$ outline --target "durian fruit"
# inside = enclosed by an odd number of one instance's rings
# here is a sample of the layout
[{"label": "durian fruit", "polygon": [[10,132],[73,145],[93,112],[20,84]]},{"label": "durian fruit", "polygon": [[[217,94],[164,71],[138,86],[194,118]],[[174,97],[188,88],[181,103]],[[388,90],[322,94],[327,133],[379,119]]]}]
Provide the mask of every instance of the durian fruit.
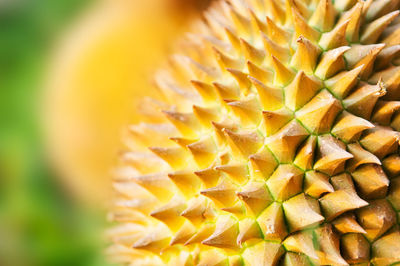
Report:
[{"label": "durian fruit", "polygon": [[399,149],[400,111],[400,37],[399,0],[231,0],[216,2],[178,45],[166,66],[156,73],[154,83],[160,92],[157,96],[144,99],[138,110],[143,122],[128,127],[124,135],[125,151],[121,152],[114,179],[115,198],[110,217],[116,224],[109,234],[114,244],[108,250],[113,258],[128,265],[297,265],[391,265],[400,262],[400,158]]}]

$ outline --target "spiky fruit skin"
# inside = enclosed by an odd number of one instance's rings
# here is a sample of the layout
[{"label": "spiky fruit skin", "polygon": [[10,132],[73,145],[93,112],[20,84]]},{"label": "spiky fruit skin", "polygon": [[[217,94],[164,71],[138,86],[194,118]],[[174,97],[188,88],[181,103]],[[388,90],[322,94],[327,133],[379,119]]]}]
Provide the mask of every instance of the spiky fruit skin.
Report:
[{"label": "spiky fruit skin", "polygon": [[156,75],[155,82],[159,89],[159,95],[144,100],[139,109],[143,122],[129,127],[125,135],[126,151],[121,156],[114,183],[116,198],[111,217],[120,224],[110,231],[114,244],[109,251],[122,262],[133,265],[371,265],[389,265],[400,261],[400,235],[398,219],[400,208],[400,157],[398,151],[400,123],[400,65],[400,21],[397,17],[400,2],[396,0],[357,1],[349,0],[286,0],[233,0],[215,4],[180,44],[166,67]]}]

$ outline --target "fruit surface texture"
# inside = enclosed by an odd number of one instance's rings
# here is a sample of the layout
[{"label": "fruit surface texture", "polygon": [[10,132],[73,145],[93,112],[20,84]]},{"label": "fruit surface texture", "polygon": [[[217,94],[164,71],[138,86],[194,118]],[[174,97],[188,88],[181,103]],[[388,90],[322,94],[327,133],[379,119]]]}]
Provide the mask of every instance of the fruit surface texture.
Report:
[{"label": "fruit surface texture", "polygon": [[399,0],[236,0],[215,2],[193,26],[193,30],[178,41],[167,63],[154,76],[154,83],[159,93],[143,99],[138,108],[141,122],[127,127],[123,135],[125,148],[119,156],[113,183],[115,195],[109,218],[117,224],[108,232],[114,244],[107,250],[113,259],[126,265],[200,265],[204,266],[235,265],[391,265],[400,262],[400,156],[399,151],[400,125],[400,37]]}]

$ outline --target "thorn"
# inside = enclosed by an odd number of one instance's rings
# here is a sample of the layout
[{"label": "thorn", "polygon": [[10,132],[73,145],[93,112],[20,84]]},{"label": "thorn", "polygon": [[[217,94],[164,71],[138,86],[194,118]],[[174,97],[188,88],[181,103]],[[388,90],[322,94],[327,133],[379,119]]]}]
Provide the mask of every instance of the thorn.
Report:
[{"label": "thorn", "polygon": [[344,46],[348,45],[348,43],[346,39],[346,28],[350,21],[350,19],[348,19],[337,25],[333,30],[329,32],[323,33],[319,41],[319,45],[325,50],[329,50],[340,47],[340,46]]},{"label": "thorn", "polygon": [[251,181],[243,187],[241,191],[236,193],[239,199],[245,203],[247,209],[256,217],[270,204],[273,202],[273,199],[269,193],[266,186],[264,182],[255,181]]},{"label": "thorn", "polygon": [[292,58],[290,64],[297,69],[302,70],[308,74],[313,74],[320,52],[321,54],[321,49],[317,46],[301,35],[296,41],[297,43],[297,49]]},{"label": "thorn", "polygon": [[266,240],[272,240],[281,241],[285,238],[288,233],[285,225],[284,216],[281,204],[277,202],[273,202],[258,216],[257,221]]},{"label": "thorn", "polygon": [[256,48],[250,44],[245,40],[242,38],[240,38],[240,43],[246,58],[251,61],[257,64],[261,64],[263,61],[265,57],[265,55],[264,51]]},{"label": "thorn", "polygon": [[283,62],[288,62],[291,56],[289,49],[282,46],[281,46],[273,41],[269,38],[263,33],[261,33],[263,43],[266,50],[268,54],[270,54],[274,56],[279,60]]},{"label": "thorn", "polygon": [[320,198],[322,194],[327,193],[334,192],[334,190],[332,186],[329,182],[329,176],[319,172],[315,171],[308,171],[310,172],[306,172],[305,177],[304,183],[305,189],[305,193],[315,198]]},{"label": "thorn", "polygon": [[365,44],[369,44],[376,43],[376,42],[382,33],[385,28],[397,17],[400,12],[400,11],[396,10],[377,19],[370,23],[366,25],[364,29],[360,39],[361,43]]},{"label": "thorn", "polygon": [[266,136],[270,136],[274,134],[281,128],[289,122],[293,117],[293,113],[285,108],[284,108],[274,111],[262,111],[263,116],[263,120],[266,134]]},{"label": "thorn", "polygon": [[310,136],[303,144],[299,149],[296,155],[294,162],[294,164],[303,169],[306,170],[312,169],[313,164],[314,160],[314,153],[316,142],[316,137],[314,136]]},{"label": "thorn", "polygon": [[272,62],[273,68],[275,72],[274,80],[274,84],[276,84],[280,86],[284,86],[288,84],[292,81],[295,76],[295,72],[289,68],[288,68],[278,59],[276,57],[272,55]]},{"label": "thorn", "polygon": [[331,30],[335,23],[336,11],[332,4],[331,0],[322,0],[318,2],[318,4],[309,21],[310,26],[316,27],[318,29],[323,32],[326,32]]},{"label": "thorn", "polygon": [[262,106],[264,110],[275,110],[281,108],[283,105],[283,93],[281,89],[273,88],[266,85],[257,79],[253,77],[249,76],[249,80],[252,82],[256,89],[258,93],[261,103]]},{"label": "thorn", "polygon": [[340,70],[345,68],[345,62],[343,58],[343,54],[347,51],[351,49],[349,46],[344,46],[342,47],[337,48],[328,51],[323,54],[315,71],[315,75],[322,79],[326,79],[329,78]]},{"label": "thorn", "polygon": [[273,75],[274,75],[272,71],[264,69],[256,65],[250,61],[247,61],[247,66],[249,73],[249,75],[255,78],[260,81],[260,82],[266,84],[264,83],[271,82],[273,79]]}]

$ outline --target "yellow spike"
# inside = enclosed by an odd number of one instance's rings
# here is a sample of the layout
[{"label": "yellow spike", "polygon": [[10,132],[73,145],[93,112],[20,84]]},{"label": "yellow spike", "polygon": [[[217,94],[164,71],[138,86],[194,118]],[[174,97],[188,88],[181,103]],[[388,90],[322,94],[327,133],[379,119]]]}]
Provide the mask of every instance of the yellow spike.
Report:
[{"label": "yellow spike", "polygon": [[217,95],[214,87],[208,84],[201,81],[193,80],[190,81],[193,86],[201,96],[205,102],[215,102],[215,99]]},{"label": "yellow spike", "polygon": [[314,136],[310,136],[303,144],[299,149],[296,155],[294,162],[295,165],[305,170],[311,169],[313,165],[314,155],[314,151],[316,143],[316,137]]},{"label": "yellow spike", "polygon": [[283,265],[286,266],[309,266],[310,264],[306,256],[300,253],[286,252],[285,255],[283,262]]},{"label": "yellow spike", "polygon": [[248,9],[250,16],[250,17],[254,30],[254,32],[258,32],[259,31],[263,33],[267,33],[267,28],[265,23],[261,21],[251,8]]},{"label": "yellow spike", "polygon": [[258,216],[257,221],[266,240],[272,240],[281,241],[285,238],[288,233],[286,227],[284,219],[284,215],[281,204],[277,202],[274,202],[268,207]]},{"label": "yellow spike", "polygon": [[175,197],[168,203],[158,208],[150,213],[150,217],[151,216],[161,221],[174,231],[178,230],[181,226],[183,224],[184,220],[180,215],[182,211],[186,208],[185,204],[182,201]]},{"label": "yellow spike", "polygon": [[204,240],[206,239],[214,232],[215,228],[215,224],[213,223],[203,223],[203,224],[199,230],[188,240],[186,241],[184,245],[199,243]]},{"label": "yellow spike", "polygon": [[214,201],[218,201],[216,202],[219,203],[223,206],[229,206],[233,205],[236,199],[235,190],[236,190],[236,186],[230,181],[226,178],[225,177],[217,186],[204,190],[203,190],[199,193],[209,198]]},{"label": "yellow spike", "polygon": [[399,138],[399,133],[388,128],[381,127],[377,126],[368,130],[360,141],[361,145],[376,156],[381,159],[387,155],[396,151],[397,151]]},{"label": "yellow spike", "polygon": [[313,244],[313,238],[311,232],[306,231],[302,231],[291,235],[284,240],[283,244],[286,250],[289,251],[298,253],[302,253],[308,256],[311,260],[311,261],[318,262],[318,258],[319,259]]},{"label": "yellow spike", "polygon": [[370,83],[377,83],[380,81],[382,81],[386,90],[386,93],[382,98],[386,100],[398,100],[400,96],[400,66],[391,66],[386,69],[376,73],[372,75],[372,77],[367,81]]},{"label": "yellow spike", "polygon": [[261,146],[263,141],[262,139],[258,134],[251,132],[236,133],[228,129],[224,129],[223,131],[229,140],[228,142],[233,150],[238,150],[241,155],[246,158],[250,155],[256,153],[259,149]]},{"label": "yellow spike", "polygon": [[216,136],[218,145],[224,145],[226,142],[226,138],[225,134],[223,130],[226,129],[237,132],[236,131],[238,130],[238,126],[239,125],[235,124],[229,120],[224,120],[220,122],[211,122],[213,126],[216,133]]},{"label": "yellow spike", "polygon": [[399,230],[395,230],[375,241],[372,245],[372,252],[374,255],[372,262],[377,265],[389,265],[395,263],[400,260],[400,257],[398,251],[400,247],[400,234]]},{"label": "yellow spike", "polygon": [[270,54],[274,56],[278,59],[283,62],[288,62],[291,56],[289,49],[280,45],[276,43],[264,34],[262,34],[262,38],[264,46],[268,54]]},{"label": "yellow spike", "polygon": [[254,219],[247,218],[240,221],[239,222],[239,234],[237,240],[238,245],[242,247],[242,244],[249,240],[258,239],[262,239],[261,229],[260,228],[258,224]]},{"label": "yellow spike", "polygon": [[383,34],[381,36],[382,40],[380,40],[381,43],[385,43],[387,47],[397,45],[400,43],[400,39],[399,32],[400,34],[400,29],[397,25],[399,24],[394,24],[396,25],[390,26],[384,30]]},{"label": "yellow spike", "polygon": [[208,108],[195,105],[193,105],[193,112],[196,117],[204,126],[208,127],[211,125],[211,121],[216,121],[219,119],[218,110],[219,112],[218,108]]},{"label": "yellow spike", "polygon": [[376,43],[376,42],[382,33],[385,28],[397,17],[400,12],[400,11],[397,10],[377,19],[369,24],[366,25],[360,39],[361,43],[365,44],[369,44]]},{"label": "yellow spike", "polygon": [[333,219],[332,223],[337,231],[338,230],[341,234],[352,233],[356,233],[365,234],[366,232],[358,223],[355,218],[354,214],[348,213],[349,214],[345,214],[334,220]]},{"label": "yellow spike", "polygon": [[390,12],[398,8],[398,3],[397,1],[389,0],[378,0],[376,1],[372,1],[372,2],[369,7],[366,11],[365,18],[368,21],[381,17]]},{"label": "yellow spike", "polygon": [[[342,15],[337,24],[339,24],[347,20],[349,20],[349,22],[346,28],[346,38],[349,42],[354,43],[359,41],[359,33],[361,21],[361,17],[363,8],[365,2],[363,1],[357,1],[357,3],[348,11],[342,14]],[[338,1],[335,1],[335,6],[337,2]]]},{"label": "yellow spike", "polygon": [[260,151],[255,154],[249,156],[250,164],[250,169],[252,177],[263,180],[264,179],[268,178],[270,176],[277,165],[277,163],[275,159],[269,150],[265,147],[263,147]]},{"label": "yellow spike", "polygon": [[217,62],[219,63],[221,70],[225,70],[227,68],[235,68],[240,69],[242,66],[241,62],[225,54],[216,48],[214,47],[211,48],[213,49]]},{"label": "yellow spike", "polygon": [[309,134],[299,123],[294,120],[285,126],[272,136],[266,139],[266,143],[269,148],[280,162],[283,163],[292,161],[298,146]]},{"label": "yellow spike", "polygon": [[247,184],[243,187],[241,191],[236,193],[239,199],[245,203],[245,205],[250,213],[257,217],[259,213],[265,209],[273,200],[264,182],[252,181]]},{"label": "yellow spike", "polygon": [[170,237],[160,230],[154,231],[150,232],[150,233],[136,242],[131,246],[135,249],[140,249],[153,252],[157,254],[159,254],[168,244],[170,240]]},{"label": "yellow spike", "polygon": [[355,68],[359,66],[364,65],[360,75],[362,79],[367,79],[370,75],[373,69],[374,62],[377,56],[383,48],[384,48],[385,44],[372,44],[370,45],[353,45],[350,50],[347,51],[344,55],[349,68]]},{"label": "yellow spike", "polygon": [[233,6],[229,5],[228,6],[231,17],[236,29],[242,34],[249,35],[251,34],[251,20],[246,17],[240,14]]},{"label": "yellow spike", "polygon": [[344,165],[347,160],[353,158],[353,155],[347,152],[344,144],[335,138],[329,135],[328,135],[318,137],[319,153],[316,161],[313,168],[329,175],[333,175],[344,170]]},{"label": "yellow spike", "polygon": [[390,176],[393,177],[400,175],[400,156],[396,154],[394,154],[385,158],[382,163],[386,173]]},{"label": "yellow spike", "polygon": [[229,40],[233,47],[237,52],[238,54],[241,50],[241,46],[240,41],[237,35],[230,30],[229,28],[225,27],[224,29],[227,36]]},{"label": "yellow spike", "polygon": [[318,29],[323,32],[326,32],[331,30],[334,25],[335,21],[336,13],[337,13],[333,5],[332,4],[331,0],[323,0],[319,1],[317,6],[312,15],[309,21],[309,25],[314,27]]},{"label": "yellow spike", "polygon": [[361,199],[357,194],[350,176],[346,173],[335,176],[331,178],[331,182],[334,187],[335,191],[325,195],[319,199],[320,205],[325,218],[329,221],[332,220],[340,215],[345,212],[367,206],[369,203]]},{"label": "yellow spike", "polygon": [[348,43],[346,39],[346,30],[348,23],[349,25],[350,20],[346,20],[341,23],[336,25],[335,28],[330,31],[323,34],[322,35],[319,41],[319,44],[323,49],[328,50],[336,48],[341,46],[345,46],[349,44]]},{"label": "yellow spike", "polygon": [[396,214],[388,201],[384,199],[380,200],[372,201],[367,207],[357,210],[356,214],[361,225],[367,233],[365,235],[368,240],[372,242],[377,239],[387,231],[391,227],[396,224]]},{"label": "yellow spike", "polygon": [[395,209],[398,210],[400,209],[400,178],[395,178],[390,181],[390,188],[387,198]]},{"label": "yellow spike", "polygon": [[303,172],[297,168],[291,165],[287,164],[281,164],[266,182],[275,200],[284,201],[302,191],[302,186]]},{"label": "yellow spike", "polygon": [[361,118],[353,115],[345,111],[343,111],[339,116],[331,132],[337,137],[346,142],[352,142],[358,139],[363,131],[374,127],[374,125],[367,120]]},{"label": "yellow spike", "polygon": [[331,192],[335,192],[332,186],[329,182],[329,176],[326,175],[322,173],[314,171],[309,171],[305,173],[304,188],[305,186],[304,192],[309,195],[315,198],[319,198],[323,193]]},{"label": "yellow spike", "polygon": [[222,99],[239,99],[240,97],[240,92],[239,88],[237,88],[231,85],[227,85],[217,82],[212,82],[213,85],[216,89],[219,95]]},{"label": "yellow spike", "polygon": [[352,143],[354,144],[350,144],[347,146],[349,151],[354,157],[350,159],[347,166],[348,170],[352,172],[357,168],[362,165],[367,164],[372,164],[381,165],[380,161],[376,156],[369,152],[365,150],[357,143]]},{"label": "yellow spike", "polygon": [[246,248],[242,255],[245,265],[263,265],[268,266],[277,265],[280,258],[285,252],[283,248],[280,243],[264,241],[257,244],[250,247]]},{"label": "yellow spike", "polygon": [[[281,3],[276,1],[277,0],[265,0],[265,5],[268,12],[268,15],[271,16],[272,20],[276,22],[278,22],[282,25],[284,23],[285,17],[285,12],[283,8]],[[268,26],[268,19],[267,21],[267,28]]]},{"label": "yellow spike", "polygon": [[284,86],[288,84],[292,81],[295,76],[295,72],[291,69],[286,67],[281,61],[274,56],[272,54],[272,64],[275,71],[274,80],[274,84],[278,85],[279,86]]},{"label": "yellow spike", "polygon": [[309,40],[314,43],[316,43],[320,36],[320,33],[314,29],[309,26],[305,20],[294,7],[290,10],[292,11],[294,28],[296,33],[292,36],[296,39],[297,39],[301,36],[303,36]]},{"label": "yellow spike", "polygon": [[389,185],[389,181],[382,169],[380,165],[374,164],[364,164],[351,173],[354,180],[357,185],[360,195],[365,199],[375,199],[382,198],[386,196]]},{"label": "yellow spike", "polygon": [[226,164],[228,165],[224,165],[216,166],[215,169],[219,171],[223,172],[227,174],[235,181],[241,184],[242,184],[248,180],[249,176],[248,170],[246,165],[240,164]]},{"label": "yellow spike", "polygon": [[357,83],[358,81],[358,76],[362,70],[364,66],[362,65],[349,71],[343,71],[339,73],[331,78],[325,81],[324,83],[328,89],[334,93],[335,95],[341,99],[345,98],[350,92]]},{"label": "yellow spike", "polygon": [[188,145],[187,147],[192,154],[196,162],[199,167],[208,167],[215,160],[216,150],[216,145],[212,139],[211,137],[206,137],[198,141]]},{"label": "yellow spike", "polygon": [[285,89],[285,105],[292,110],[296,110],[301,107],[311,99],[322,87],[322,83],[318,80],[310,76],[307,76],[303,71],[299,71],[294,79]]},{"label": "yellow spike", "polygon": [[246,217],[246,211],[244,205],[239,201],[237,201],[234,205],[226,207],[221,208],[222,211],[228,212],[234,215],[239,219],[244,219],[242,218]]},{"label": "yellow spike", "polygon": [[385,126],[389,126],[391,122],[393,114],[398,110],[400,109],[400,101],[384,101],[378,100],[377,104],[376,104],[374,109],[374,113],[372,116],[371,120],[381,125]]},{"label": "yellow spike", "polygon": [[288,45],[288,44],[290,40],[290,33],[276,25],[273,20],[271,20],[267,15],[266,20],[267,35],[268,35],[270,39],[272,39],[281,45]]},{"label": "yellow spike", "polygon": [[261,102],[261,104],[264,110],[275,110],[281,108],[283,104],[282,102],[283,98],[283,93],[281,89],[273,88],[266,85],[257,79],[253,77],[250,76],[249,78],[256,88]]},{"label": "yellow spike", "polygon": [[285,0],[285,6],[286,14],[285,25],[289,27],[293,26],[293,18],[292,9],[295,9],[306,21],[310,18],[311,14],[306,4],[301,0]]},{"label": "yellow spike", "polygon": [[229,260],[227,256],[221,252],[217,250],[213,249],[209,250],[207,250],[201,253],[198,263],[196,263],[196,266],[225,266],[229,265]]},{"label": "yellow spike", "polygon": [[177,172],[169,173],[168,176],[186,197],[190,198],[191,197],[198,192],[198,191],[200,187],[201,183],[198,177],[191,172],[187,171],[179,171]]},{"label": "yellow spike", "polygon": [[179,229],[175,234],[171,240],[169,244],[170,246],[178,244],[183,244],[196,233],[196,230],[194,226],[188,221],[186,221]]},{"label": "yellow spike", "polygon": [[182,211],[180,215],[187,219],[195,225],[201,224],[205,220],[206,220],[205,214],[207,210],[208,206],[207,200],[203,197],[199,196],[201,197],[196,197],[191,199],[188,203],[188,205],[186,209]]},{"label": "yellow spike", "polygon": [[216,185],[219,180],[220,176],[220,174],[216,169],[215,171],[214,166],[212,166],[205,169],[196,171],[194,172],[202,181],[205,185],[207,187],[212,187]]},{"label": "yellow spike", "polygon": [[335,8],[342,11],[345,10],[349,9],[350,7],[354,5],[357,0],[335,0],[334,3]]},{"label": "yellow spike", "polygon": [[363,235],[358,233],[345,234],[341,239],[341,246],[343,257],[347,262],[352,264],[365,263],[369,263],[370,257],[370,245]]},{"label": "yellow spike", "polygon": [[304,195],[304,192],[298,195],[291,198],[283,203],[283,206],[287,223],[288,223],[291,233],[307,228],[312,227],[324,221],[324,217],[320,215],[319,205],[316,200]]},{"label": "yellow spike", "polygon": [[343,46],[338,48],[331,50],[328,51],[323,54],[315,71],[315,75],[321,79],[325,79],[329,78],[340,70],[345,68],[345,62],[343,58],[343,54],[347,51],[350,50],[350,46]]},{"label": "yellow spike", "polygon": [[366,83],[361,83],[359,87],[351,94],[342,101],[342,103],[346,109],[354,114],[366,119],[370,119],[371,114],[376,103],[379,98],[383,96],[386,92],[384,85],[380,80],[377,85],[370,85]]},{"label": "yellow spike", "polygon": [[321,265],[348,265],[341,255],[339,244],[339,238],[336,233],[332,230],[332,226],[329,224],[325,224],[315,230],[321,252],[320,259]]},{"label": "yellow spike", "polygon": [[396,45],[395,45],[384,48],[378,55],[376,58],[374,66],[375,69],[383,69],[389,67],[392,60],[394,58],[399,55],[400,49],[400,44]]},{"label": "yellow spike", "polygon": [[168,138],[173,141],[179,145],[184,148],[186,148],[186,146],[197,141],[197,139],[192,139],[177,137],[170,137],[172,138]]},{"label": "yellow spike", "polygon": [[251,61],[257,64],[261,64],[265,57],[265,53],[264,51],[257,48],[248,43],[247,41],[241,38],[240,37],[240,41],[242,49],[246,58]]},{"label": "yellow spike", "polygon": [[311,131],[318,134],[323,133],[329,132],[334,121],[337,115],[342,109],[340,102],[330,94],[327,90],[324,90],[319,93],[313,98],[304,106],[296,112],[296,116],[301,122],[305,126]]},{"label": "yellow spike", "polygon": [[169,200],[173,195],[174,191],[173,186],[173,184],[166,174],[152,174],[148,175],[133,177],[133,181],[139,185],[144,188],[158,198],[163,201]]},{"label": "yellow spike", "polygon": [[249,91],[251,86],[251,82],[248,79],[248,74],[242,72],[238,70],[230,68],[225,69],[233,76],[238,83],[238,84],[242,91],[244,91],[244,94],[247,95]]},{"label": "yellow spike", "polygon": [[292,58],[290,65],[299,70],[303,70],[305,73],[309,74],[313,74],[317,61],[318,57],[321,53],[321,49],[303,36],[298,36],[300,37],[296,40],[297,44],[297,49]]},{"label": "yellow spike", "polygon": [[169,148],[161,147],[149,147],[150,150],[155,154],[166,162],[172,167],[175,169],[179,169],[183,167],[187,163],[186,156],[186,152],[180,147],[167,147]]},{"label": "yellow spike", "polygon": [[232,218],[228,216],[227,217],[223,217],[217,221],[215,229],[211,236],[206,239],[202,241],[202,244],[215,247],[222,248],[234,249],[239,248],[236,241],[239,233],[238,223]]},{"label": "yellow spike", "polygon": [[275,111],[264,111],[262,112],[263,116],[263,120],[266,134],[266,136],[269,136],[274,134],[291,120],[293,116],[293,113],[287,109],[283,108]]},{"label": "yellow spike", "polygon": [[233,110],[236,115],[238,115],[243,125],[258,125],[261,120],[262,116],[261,113],[261,106],[256,97],[252,97],[238,101],[233,101],[228,103],[228,104]]},{"label": "yellow spike", "polygon": [[263,83],[272,83],[273,79],[273,72],[269,70],[263,69],[250,61],[247,61],[247,66],[249,73],[250,76],[255,78],[258,80]]},{"label": "yellow spike", "polygon": [[196,137],[197,135],[196,131],[199,129],[199,124],[193,113],[182,113],[171,111],[163,111],[163,112],[171,123],[178,129],[183,136],[188,137]]}]

